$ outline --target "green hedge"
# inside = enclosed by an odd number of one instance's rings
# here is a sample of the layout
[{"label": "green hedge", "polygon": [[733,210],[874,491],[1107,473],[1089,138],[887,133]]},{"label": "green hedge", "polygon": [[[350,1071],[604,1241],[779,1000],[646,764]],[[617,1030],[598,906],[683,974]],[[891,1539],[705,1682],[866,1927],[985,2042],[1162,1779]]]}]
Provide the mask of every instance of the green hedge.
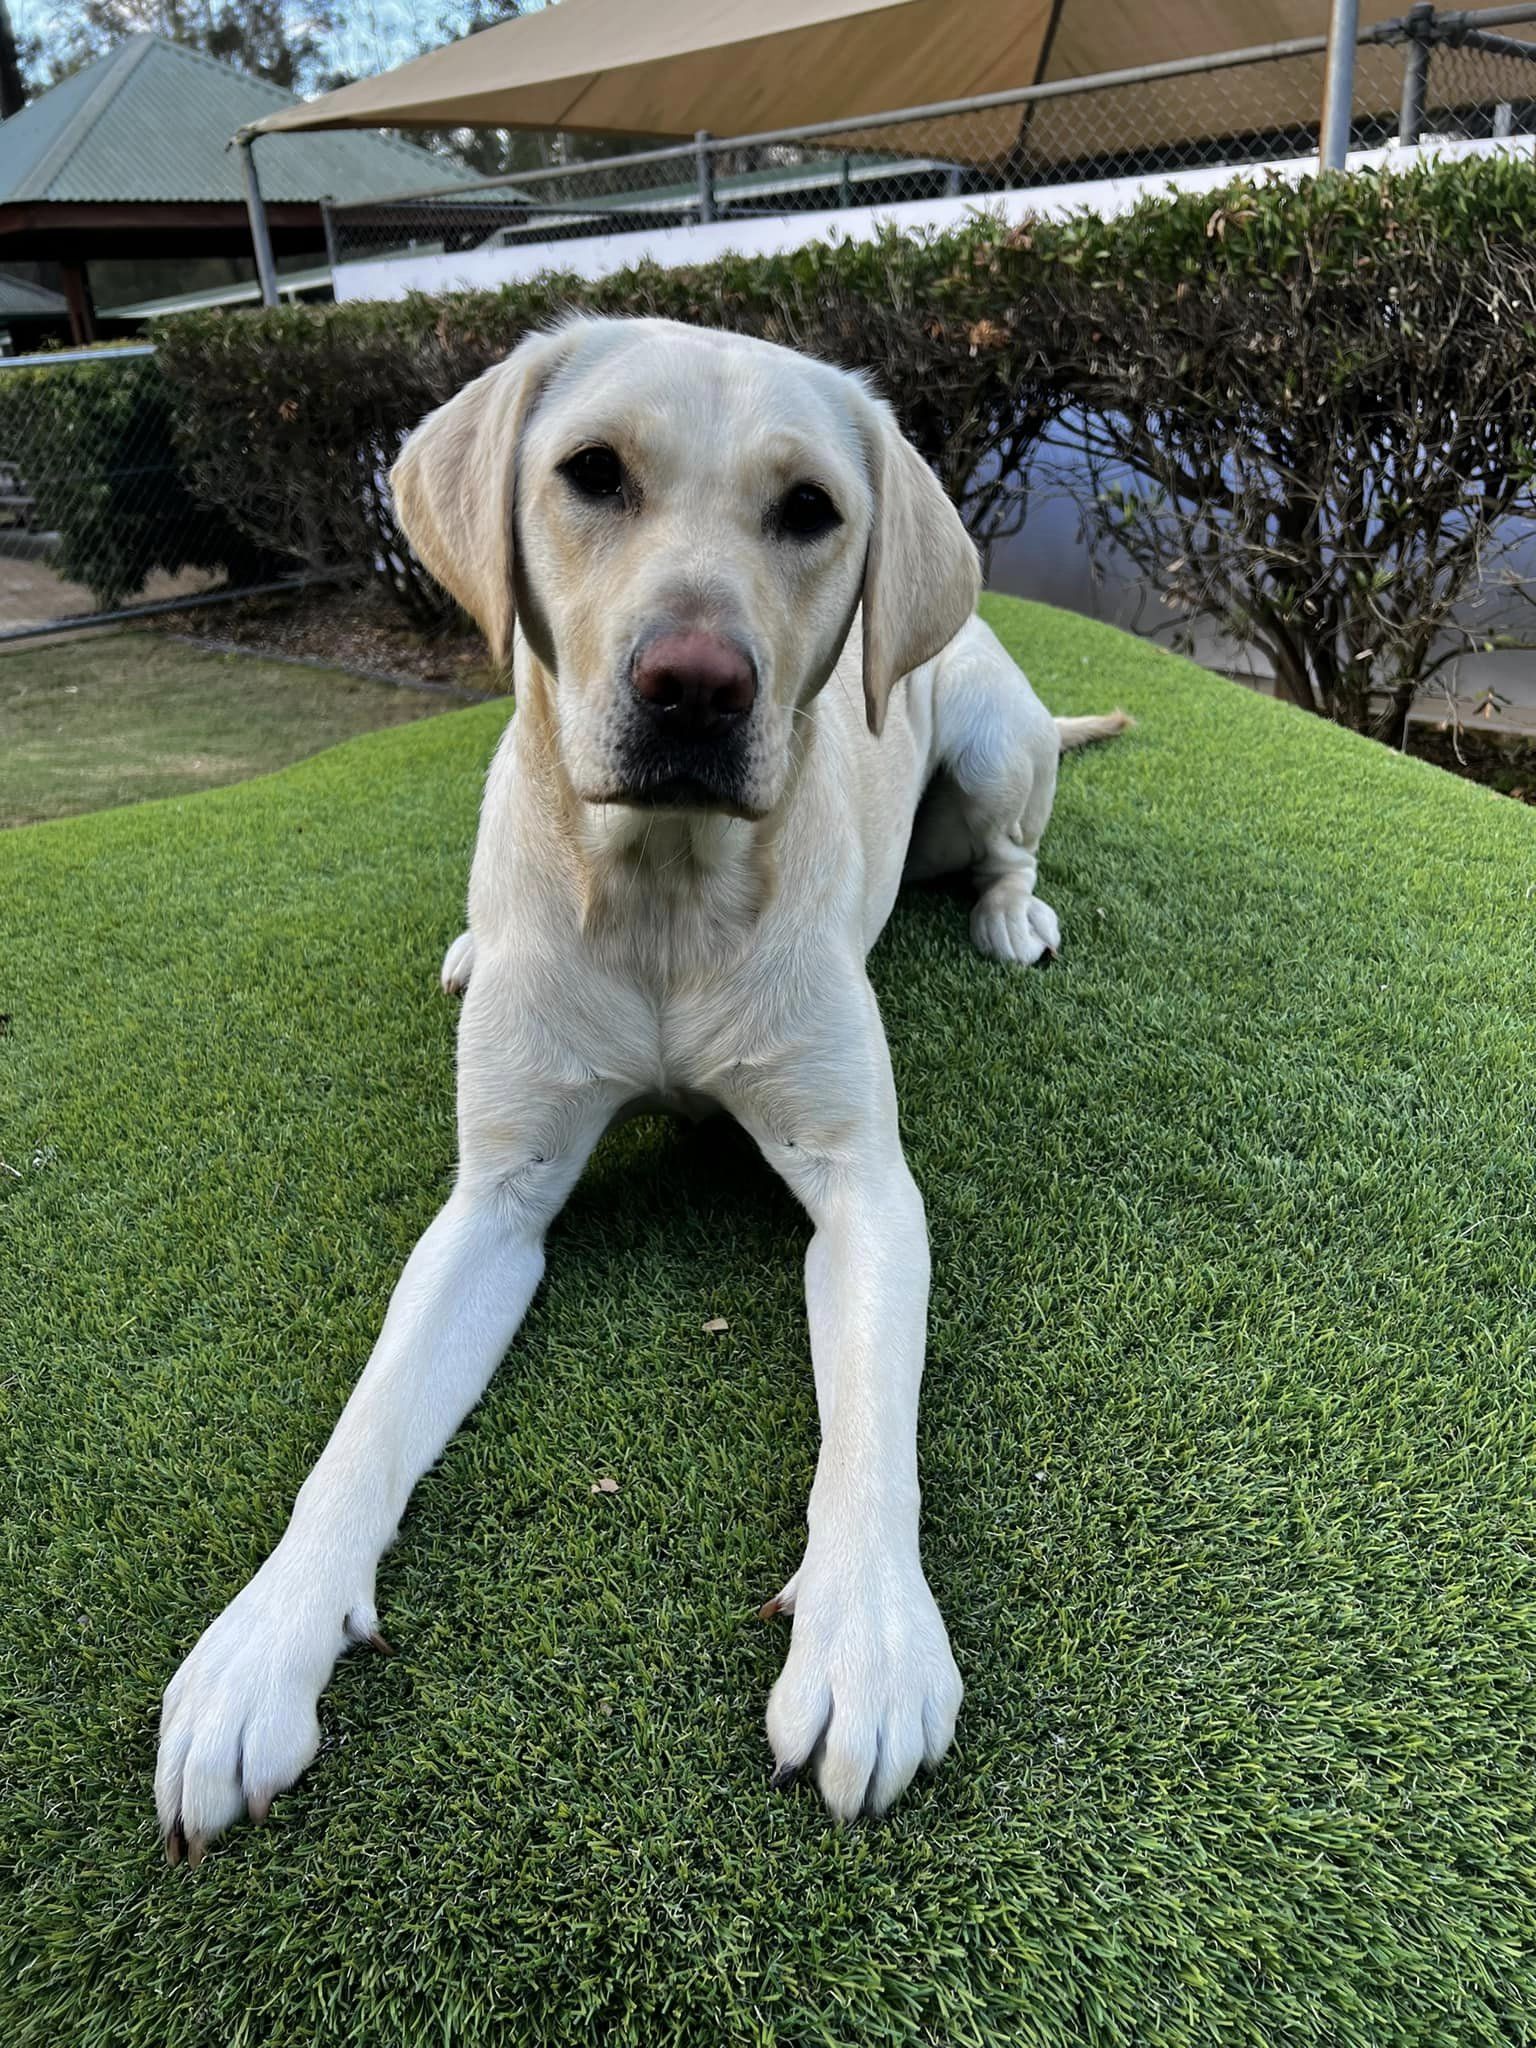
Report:
[{"label": "green hedge", "polygon": [[1451,622],[1512,522],[1529,513],[1536,426],[1536,172],[1513,159],[1485,159],[1388,175],[1232,185],[1221,192],[1151,199],[1116,220],[1082,216],[1017,228],[980,213],[961,231],[925,239],[894,237],[666,271],[647,265],[595,282],[554,274],[494,293],[178,319],[161,330],[161,362],[175,393],[178,441],[196,487],[261,542],[328,568],[381,575],[418,617],[441,617],[446,606],[395,530],[383,479],[401,439],[416,421],[535,328],[568,309],[670,315],[781,341],[872,374],[984,543],[1021,516],[1021,486],[1052,423],[1079,434],[1078,487],[1090,536],[1122,545],[1171,603],[1215,615],[1236,636],[1261,644],[1294,699],[1359,725],[1401,705],[1453,647],[1477,638]]},{"label": "green hedge", "polygon": [[1465,651],[1513,643],[1496,627],[1511,548],[1530,539],[1536,493],[1536,170],[1507,155],[1417,168],[1401,175],[1331,176],[1294,187],[1276,180],[1148,203],[1115,220],[1087,218],[1001,237],[988,259],[1008,348],[1041,351],[1084,412],[1091,474],[1085,497],[1093,528],[1125,549],[1168,602],[1192,615],[1209,615],[1268,655],[1282,688],[1299,704],[1401,742],[1414,693]]},{"label": "green hedge", "polygon": [[252,580],[269,570],[271,560],[238,518],[190,493],[176,453],[167,387],[154,357],[106,358],[0,371],[0,455],[14,466],[35,503],[34,526],[60,535],[50,564],[61,576],[88,587],[100,608],[112,609],[136,597],[151,574],[193,567],[227,571],[232,580]]},{"label": "green hedge", "polygon": [[429,410],[506,353],[531,330],[574,308],[610,314],[653,314],[755,334],[873,373],[897,408],[908,431],[958,499],[990,451],[1024,454],[1056,400],[1043,384],[1031,392],[1012,363],[973,346],[967,329],[939,310],[954,257],[950,244],[890,238],[873,244],[817,245],[779,257],[725,260],[707,267],[667,269],[647,264],[596,282],[556,273],[502,291],[247,314],[182,316],[158,329],[161,363],[176,389],[179,443],[197,487],[263,542],[330,570],[367,569],[382,575],[408,609],[424,619],[442,615],[445,601],[412,561],[395,527],[382,480],[405,433]]}]

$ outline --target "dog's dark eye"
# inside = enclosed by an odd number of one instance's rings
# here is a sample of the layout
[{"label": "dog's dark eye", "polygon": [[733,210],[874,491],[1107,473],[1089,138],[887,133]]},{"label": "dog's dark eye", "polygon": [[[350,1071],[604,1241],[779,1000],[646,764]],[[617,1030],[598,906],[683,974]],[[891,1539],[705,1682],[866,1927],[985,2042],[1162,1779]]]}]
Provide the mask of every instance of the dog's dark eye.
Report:
[{"label": "dog's dark eye", "polygon": [[594,501],[618,498],[624,493],[625,472],[619,457],[613,449],[605,445],[594,445],[579,450],[559,465],[562,474],[580,495]]},{"label": "dog's dark eye", "polygon": [[792,487],[781,500],[776,510],[775,523],[780,533],[793,539],[809,540],[821,537],[842,523],[840,514],[827,492],[815,484],[801,483]]}]

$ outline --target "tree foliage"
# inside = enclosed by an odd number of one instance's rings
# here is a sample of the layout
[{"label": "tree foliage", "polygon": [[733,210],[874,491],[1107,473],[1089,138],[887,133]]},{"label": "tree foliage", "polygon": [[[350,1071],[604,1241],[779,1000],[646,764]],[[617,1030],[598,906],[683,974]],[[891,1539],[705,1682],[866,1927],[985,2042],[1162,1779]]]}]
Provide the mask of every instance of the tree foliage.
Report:
[{"label": "tree foliage", "polygon": [[0,446],[15,465],[34,501],[37,526],[60,535],[49,567],[90,589],[98,606],[110,610],[136,597],[151,574],[193,567],[225,571],[233,581],[251,581],[273,572],[273,560],[238,522],[191,495],[174,449],[167,388],[153,358],[107,359],[10,370],[0,381]]},{"label": "tree foliage", "polygon": [[1502,637],[1483,620],[1500,599],[1500,565],[1536,508],[1536,180],[1528,165],[1505,157],[1414,169],[1399,175],[1334,175],[1296,187],[1275,181],[1144,203],[1129,215],[1003,237],[987,261],[1012,332],[1033,338],[1083,409],[1088,520],[1189,617],[1208,616],[1267,657],[1284,692],[1298,704],[1399,741],[1415,694],[1446,663]]},{"label": "tree foliage", "polygon": [[329,53],[339,20],[333,0],[72,0],[53,17],[49,48],[33,40],[34,63],[41,58],[50,84],[81,68],[134,34],[152,31],[298,95],[328,82]]}]

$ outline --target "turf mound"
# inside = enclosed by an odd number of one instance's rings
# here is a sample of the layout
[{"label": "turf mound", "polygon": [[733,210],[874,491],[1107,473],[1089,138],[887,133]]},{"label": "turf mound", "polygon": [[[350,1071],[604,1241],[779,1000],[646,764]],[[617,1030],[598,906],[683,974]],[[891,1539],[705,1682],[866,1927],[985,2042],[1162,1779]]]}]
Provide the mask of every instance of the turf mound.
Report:
[{"label": "turf mound", "polygon": [[244,787],[14,832],[0,839],[0,1386],[8,1479],[0,1580],[0,2035],[14,2048],[197,2048],[250,2043],[1003,2044],[1487,2043],[1519,2039],[1532,2009],[1536,1132],[1532,1121],[1536,819],[1520,808],[1065,615],[998,602],[991,615],[1057,711],[1127,706],[1138,730],[1067,763],[1041,877],[1066,939],[1050,972],[1008,973],[973,954],[953,895],[909,898],[874,956],[936,1268],[923,1430],[926,1559],[969,1690],[956,1752],[883,1826],[835,1830],[810,1792],[770,1797],[760,1715],[785,1639],[752,1615],[796,1561],[816,1434],[800,1292],[801,1219],[740,1137],[642,1122],[608,1139],[552,1241],[550,1278],[488,1399],[419,1492],[379,1584],[394,1660],[348,1659],[322,1702],[326,1749],[265,1830],[235,1833],[194,1877],[161,1863],[149,1800],[158,1694],[191,1641],[263,1557],[370,1346],[399,1265],[451,1180],[453,1016],[434,975],[458,922],[482,771],[505,711],[496,705],[365,738]]}]

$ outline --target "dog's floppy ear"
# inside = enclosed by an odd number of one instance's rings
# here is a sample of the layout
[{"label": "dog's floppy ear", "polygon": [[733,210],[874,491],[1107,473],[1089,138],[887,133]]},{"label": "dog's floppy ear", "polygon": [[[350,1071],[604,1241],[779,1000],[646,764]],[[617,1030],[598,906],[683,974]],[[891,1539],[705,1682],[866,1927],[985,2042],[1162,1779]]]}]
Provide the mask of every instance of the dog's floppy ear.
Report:
[{"label": "dog's floppy ear", "polygon": [[575,332],[570,329],[534,335],[422,421],[409,437],[389,475],[398,522],[417,557],[483,629],[494,660],[503,664],[510,654],[515,610],[513,579],[513,501],[518,445],[525,421],[539,393],[575,343]]},{"label": "dog's floppy ear", "polygon": [[974,609],[980,586],[979,558],[959,516],[931,470],[901,432],[888,405],[871,400],[866,431],[867,455],[874,499],[874,513],[863,582],[863,679],[868,726],[876,736],[882,729],[890,694],[898,680],[937,654],[962,627]]}]

